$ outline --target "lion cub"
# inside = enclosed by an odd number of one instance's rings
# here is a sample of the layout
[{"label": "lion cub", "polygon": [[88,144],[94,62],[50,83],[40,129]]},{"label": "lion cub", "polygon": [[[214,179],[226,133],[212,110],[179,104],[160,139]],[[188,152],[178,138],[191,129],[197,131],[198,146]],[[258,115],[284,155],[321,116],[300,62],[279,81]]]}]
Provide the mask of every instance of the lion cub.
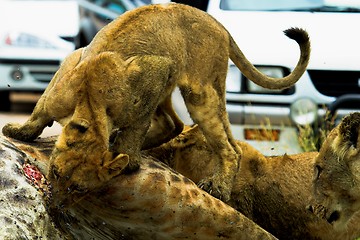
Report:
[{"label": "lion cub", "polygon": [[313,207],[315,214],[325,219],[330,223],[338,230],[344,230],[352,216],[360,212],[360,148],[359,144],[360,136],[360,113],[356,112],[343,118],[342,122],[335,128],[330,133],[321,147],[318,155],[315,160],[313,184],[314,186],[314,192],[317,202]]},{"label": "lion cub", "polygon": [[[241,150],[235,142],[231,132],[225,104],[225,82],[228,66],[228,58],[232,60],[245,76],[261,86],[274,89],[282,89],[292,86],[303,74],[309,61],[310,45],[307,33],[303,30],[295,28],[286,30],[285,34],[299,43],[301,52],[299,61],[293,72],[284,78],[274,79],[266,76],[257,70],[245,57],[225,28],[207,13],[181,4],[145,6],[126,13],[103,28],[86,48],[77,50],[65,59],[36,106],[30,118],[24,125],[8,124],[3,129],[4,135],[22,140],[32,140],[39,136],[44,128],[51,125],[54,120],[60,122],[63,128],[51,157],[50,179],[70,178],[74,173],[79,178],[88,176],[87,170],[81,170],[84,162],[108,166],[109,177],[99,177],[99,181],[105,181],[121,172],[123,164],[129,160],[128,169],[133,170],[137,169],[141,149],[151,148],[169,140],[176,136],[182,131],[183,125],[174,111],[171,102],[171,94],[175,86],[179,87],[191,117],[199,126],[212,149],[219,157],[220,161],[215,172],[200,182],[200,186],[222,200],[229,200],[232,179],[238,168],[237,160],[241,157]],[[115,128],[117,133],[110,147],[109,138]]]}]

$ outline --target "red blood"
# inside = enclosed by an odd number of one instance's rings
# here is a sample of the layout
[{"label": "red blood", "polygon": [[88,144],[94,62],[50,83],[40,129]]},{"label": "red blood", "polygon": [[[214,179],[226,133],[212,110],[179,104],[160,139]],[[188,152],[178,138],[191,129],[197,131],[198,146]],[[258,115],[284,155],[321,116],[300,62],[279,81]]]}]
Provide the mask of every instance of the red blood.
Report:
[{"label": "red blood", "polygon": [[42,174],[36,167],[29,164],[25,164],[23,167],[23,171],[24,171],[26,177],[30,180],[37,183],[40,182],[43,176]]}]

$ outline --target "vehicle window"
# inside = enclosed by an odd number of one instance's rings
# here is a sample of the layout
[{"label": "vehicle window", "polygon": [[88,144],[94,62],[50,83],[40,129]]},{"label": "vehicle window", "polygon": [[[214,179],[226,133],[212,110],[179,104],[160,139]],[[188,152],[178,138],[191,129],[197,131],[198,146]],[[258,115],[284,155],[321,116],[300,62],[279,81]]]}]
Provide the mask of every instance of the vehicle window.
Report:
[{"label": "vehicle window", "polygon": [[99,6],[106,8],[120,15],[124,13],[126,10],[126,9],[123,5],[121,1],[117,0],[90,0]]},{"label": "vehicle window", "polygon": [[127,10],[125,8],[120,1],[105,1],[105,4],[104,5],[110,10],[114,11],[115,13],[122,14]]},{"label": "vehicle window", "polygon": [[319,7],[323,5],[324,0],[221,0],[221,9],[226,10],[263,10],[284,10],[304,8],[315,7]]},{"label": "vehicle window", "polygon": [[300,11],[323,12],[360,12],[360,0],[351,0],[347,1],[339,0],[221,0],[220,7],[223,10],[250,11]]}]

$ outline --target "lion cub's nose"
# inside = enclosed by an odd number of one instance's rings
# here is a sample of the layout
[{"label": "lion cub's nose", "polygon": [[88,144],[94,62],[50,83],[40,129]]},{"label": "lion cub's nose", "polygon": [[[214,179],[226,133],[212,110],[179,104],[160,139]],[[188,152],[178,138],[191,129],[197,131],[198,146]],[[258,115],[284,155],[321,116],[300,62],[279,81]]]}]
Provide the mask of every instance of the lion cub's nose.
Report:
[{"label": "lion cub's nose", "polygon": [[338,220],[340,217],[340,213],[337,211],[332,212],[331,214],[327,219],[327,221],[331,224]]}]

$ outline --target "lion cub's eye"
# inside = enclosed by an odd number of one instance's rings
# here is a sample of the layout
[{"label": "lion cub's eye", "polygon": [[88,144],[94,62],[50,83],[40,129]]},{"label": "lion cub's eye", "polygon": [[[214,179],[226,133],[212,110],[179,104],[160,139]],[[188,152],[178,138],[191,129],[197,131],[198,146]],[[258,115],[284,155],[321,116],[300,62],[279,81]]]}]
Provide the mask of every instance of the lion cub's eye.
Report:
[{"label": "lion cub's eye", "polygon": [[315,167],[315,175],[317,180],[320,176],[322,172],[323,168],[321,166],[317,165]]}]

